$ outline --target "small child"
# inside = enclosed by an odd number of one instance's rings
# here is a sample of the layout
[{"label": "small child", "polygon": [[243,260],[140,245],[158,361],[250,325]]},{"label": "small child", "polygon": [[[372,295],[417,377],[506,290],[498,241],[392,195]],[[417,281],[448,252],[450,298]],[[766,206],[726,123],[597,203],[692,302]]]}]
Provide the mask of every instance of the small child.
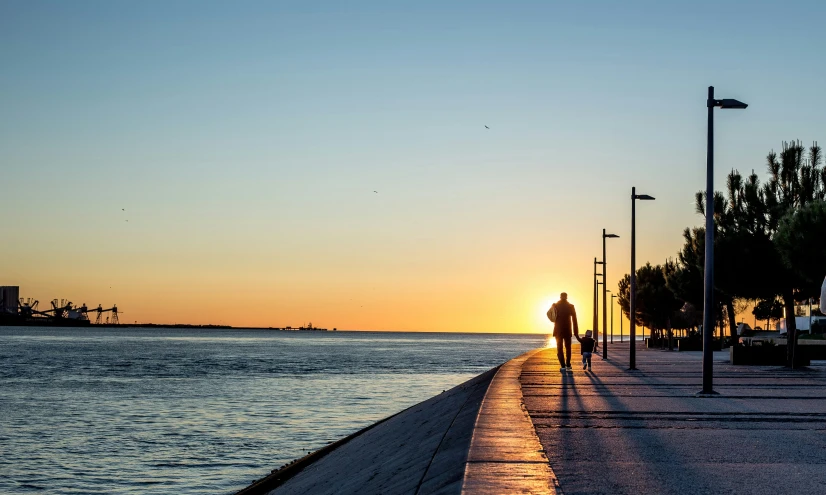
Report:
[{"label": "small child", "polygon": [[591,370],[591,359],[593,351],[595,347],[596,341],[591,337],[592,333],[591,329],[585,332],[585,337],[581,338],[577,335],[575,335],[576,338],[581,345],[581,350],[583,366],[583,369]]}]

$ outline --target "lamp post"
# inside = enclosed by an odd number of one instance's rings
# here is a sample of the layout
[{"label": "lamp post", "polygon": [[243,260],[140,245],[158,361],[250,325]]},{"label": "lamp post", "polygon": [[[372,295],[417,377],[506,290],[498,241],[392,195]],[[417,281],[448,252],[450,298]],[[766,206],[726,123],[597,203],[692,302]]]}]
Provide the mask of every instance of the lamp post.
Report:
[{"label": "lamp post", "polygon": [[594,259],[594,274],[593,309],[593,322],[592,324],[594,333],[595,347],[598,346],[598,279],[597,277],[603,275],[598,273],[597,272],[597,265],[602,265],[603,262],[598,261],[596,257]]},{"label": "lamp post", "polygon": [[[701,394],[714,394],[713,387],[713,363],[712,344],[714,323],[713,300],[714,272],[714,197],[713,174],[713,110],[715,106],[725,109],[745,109],[748,105],[733,99],[726,99],[718,100],[714,98],[714,87],[709,85],[707,104],[708,112],[706,201],[705,210],[706,217],[705,228],[704,292],[703,331],[703,355],[702,359],[703,383]],[[791,344],[793,336],[789,336]]]},{"label": "lamp post", "polygon": [[597,299],[596,301],[597,293],[597,259],[595,256],[594,260],[593,273],[593,278],[592,280],[593,284],[592,303],[593,301],[592,318],[592,328],[594,328],[596,324],[597,318],[596,309],[597,311]]},{"label": "lamp post", "polygon": [[621,311],[620,320],[620,341],[622,344],[623,340],[623,326],[622,313]]},{"label": "lamp post", "polygon": [[[613,316],[614,312],[614,308],[613,304],[616,297],[616,295],[612,293],[611,294],[611,314],[610,335],[610,342],[613,343],[613,326],[614,318]],[[610,290],[607,292],[611,292]]]},{"label": "lamp post", "polygon": [[[598,281],[597,284],[598,288],[600,285],[605,286],[604,281]],[[604,336],[605,334],[605,330],[603,327],[603,331],[602,335]],[[598,345],[598,341],[595,336],[595,341]]]},{"label": "lamp post", "polygon": [[632,218],[631,241],[631,262],[630,285],[630,291],[629,295],[630,303],[630,310],[629,314],[630,324],[630,370],[635,370],[635,346],[636,324],[635,320],[636,310],[636,293],[635,238],[635,210],[636,200],[654,200],[655,198],[649,195],[636,195],[636,187],[632,187]]},{"label": "lamp post", "polygon": [[619,238],[619,236],[615,234],[606,234],[606,229],[603,229],[602,234],[603,264],[603,320],[603,359],[607,359],[607,342],[606,338],[607,320],[607,299],[606,292],[608,292],[607,287],[607,269],[606,246],[606,238]]}]

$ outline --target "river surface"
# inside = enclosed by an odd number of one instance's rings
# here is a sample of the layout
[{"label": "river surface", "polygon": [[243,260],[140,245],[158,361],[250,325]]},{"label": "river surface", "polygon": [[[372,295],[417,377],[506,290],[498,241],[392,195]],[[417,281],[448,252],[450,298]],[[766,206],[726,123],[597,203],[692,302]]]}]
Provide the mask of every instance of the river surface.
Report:
[{"label": "river surface", "polygon": [[280,466],[385,417],[431,397],[528,350],[547,344],[545,335],[336,332],[284,332],[260,330],[102,329],[0,327],[0,493],[101,494],[199,494],[232,493]]}]

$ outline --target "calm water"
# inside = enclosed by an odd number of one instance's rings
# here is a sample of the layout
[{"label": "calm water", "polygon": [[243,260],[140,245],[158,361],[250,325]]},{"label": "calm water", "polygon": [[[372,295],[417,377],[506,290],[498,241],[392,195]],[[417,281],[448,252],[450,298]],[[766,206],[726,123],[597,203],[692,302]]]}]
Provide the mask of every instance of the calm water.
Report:
[{"label": "calm water", "polygon": [[0,327],[0,493],[102,493],[183,494],[229,493],[293,459],[462,382],[525,351],[545,344],[545,336],[334,332],[320,334],[258,331],[143,329],[51,329]]}]

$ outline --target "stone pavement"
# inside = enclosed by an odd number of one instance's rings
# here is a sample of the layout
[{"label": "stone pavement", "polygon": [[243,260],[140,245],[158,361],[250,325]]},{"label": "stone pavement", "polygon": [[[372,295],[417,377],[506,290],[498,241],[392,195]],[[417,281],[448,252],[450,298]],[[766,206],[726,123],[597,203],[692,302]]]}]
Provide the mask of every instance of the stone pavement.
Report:
[{"label": "stone pavement", "polygon": [[720,395],[712,398],[698,397],[701,386],[701,352],[674,352],[637,348],[637,371],[628,371],[628,345],[609,344],[610,360],[593,357],[593,373],[581,370],[578,345],[574,347],[574,372],[560,372],[555,349],[544,349],[524,362],[520,379],[526,407],[559,485],[558,491],[565,494],[655,494],[786,493],[798,495],[826,493],[826,366],[814,365],[804,370],[790,370],[779,367],[729,366],[727,352],[715,352],[715,389]]}]

